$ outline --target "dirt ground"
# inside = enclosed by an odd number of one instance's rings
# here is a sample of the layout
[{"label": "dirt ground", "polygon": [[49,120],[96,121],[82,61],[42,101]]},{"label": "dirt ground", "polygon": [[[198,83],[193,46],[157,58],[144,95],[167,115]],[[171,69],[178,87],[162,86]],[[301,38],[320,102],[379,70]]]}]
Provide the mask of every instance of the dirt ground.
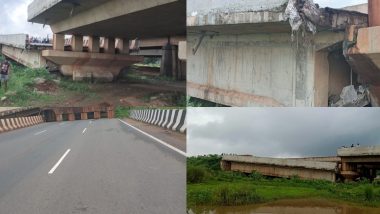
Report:
[{"label": "dirt ground", "polygon": [[[178,106],[178,100],[182,97],[186,96],[186,90],[185,83],[180,83],[176,82],[169,85],[162,84],[158,85],[139,83],[105,83],[89,84],[89,91],[84,93],[65,91],[56,88],[50,85],[49,86],[43,85],[37,87],[39,91],[46,91],[43,89],[49,89],[48,93],[60,98],[58,99],[54,99],[43,104],[43,106],[56,107],[54,106],[64,107],[97,105],[97,104],[106,102],[115,106],[148,106],[152,107],[173,106]],[[41,103],[33,103],[32,106],[41,106]]]}]

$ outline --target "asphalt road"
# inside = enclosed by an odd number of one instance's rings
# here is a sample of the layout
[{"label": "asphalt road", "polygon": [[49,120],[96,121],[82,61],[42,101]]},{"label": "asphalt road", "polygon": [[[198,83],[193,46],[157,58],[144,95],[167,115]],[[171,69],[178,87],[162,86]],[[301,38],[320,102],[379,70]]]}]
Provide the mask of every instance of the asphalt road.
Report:
[{"label": "asphalt road", "polygon": [[0,134],[0,213],[15,214],[50,214],[55,213],[64,214],[83,213],[100,214],[111,213],[136,214],[140,213],[175,214],[185,213],[186,205],[186,158],[180,154],[125,125],[118,120],[79,121],[56,123],[47,123],[6,133]]}]

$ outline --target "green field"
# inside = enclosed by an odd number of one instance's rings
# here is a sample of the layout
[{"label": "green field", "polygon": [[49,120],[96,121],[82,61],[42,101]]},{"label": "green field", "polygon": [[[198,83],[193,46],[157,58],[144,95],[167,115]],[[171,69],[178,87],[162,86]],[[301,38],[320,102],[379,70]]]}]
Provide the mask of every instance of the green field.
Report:
[{"label": "green field", "polygon": [[366,180],[350,183],[335,183],[326,181],[314,180],[301,180],[295,177],[289,179],[279,178],[267,178],[257,173],[253,173],[249,175],[238,173],[221,171],[219,167],[220,156],[216,155],[208,155],[210,156],[189,157],[187,161],[187,200],[189,208],[196,206],[217,206],[226,205],[230,206],[271,202],[282,199],[303,199],[307,198],[320,199],[326,199],[334,201],[340,201],[355,205],[376,207],[380,207],[380,184],[376,183],[371,183]]}]

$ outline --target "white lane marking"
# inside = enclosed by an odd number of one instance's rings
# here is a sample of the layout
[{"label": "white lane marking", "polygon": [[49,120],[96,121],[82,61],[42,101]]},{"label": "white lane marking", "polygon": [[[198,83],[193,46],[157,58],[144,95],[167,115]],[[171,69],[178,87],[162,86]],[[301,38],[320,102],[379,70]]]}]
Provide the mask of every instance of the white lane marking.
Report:
[{"label": "white lane marking", "polygon": [[83,135],[86,131],[88,129],[86,128],[85,128],[82,132]]},{"label": "white lane marking", "polygon": [[134,129],[156,141],[169,148],[184,156],[186,156],[186,153],[176,148],[161,140],[141,130],[135,127],[120,119],[117,119],[121,122],[130,127]]},{"label": "white lane marking", "polygon": [[54,172],[63,160],[71,150],[72,149],[68,149],[64,154],[59,160],[53,167],[49,172],[48,174],[53,174]]},{"label": "white lane marking", "polygon": [[39,132],[38,132],[34,134],[36,136],[41,134],[47,131],[48,130],[44,130]]}]

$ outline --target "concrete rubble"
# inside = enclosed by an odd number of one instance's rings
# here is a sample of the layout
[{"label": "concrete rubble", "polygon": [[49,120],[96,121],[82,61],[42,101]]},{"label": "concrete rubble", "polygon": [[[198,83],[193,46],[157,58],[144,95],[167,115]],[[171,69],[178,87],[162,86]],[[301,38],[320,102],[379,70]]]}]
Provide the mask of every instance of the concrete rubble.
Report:
[{"label": "concrete rubble", "polygon": [[[350,85],[345,87],[344,87],[340,96],[340,99],[336,102],[334,103],[330,103],[331,105],[329,106],[334,107],[364,107],[370,105],[369,92],[367,87],[361,85],[358,87],[356,89],[354,85]],[[334,102],[334,100],[330,101]]]}]

